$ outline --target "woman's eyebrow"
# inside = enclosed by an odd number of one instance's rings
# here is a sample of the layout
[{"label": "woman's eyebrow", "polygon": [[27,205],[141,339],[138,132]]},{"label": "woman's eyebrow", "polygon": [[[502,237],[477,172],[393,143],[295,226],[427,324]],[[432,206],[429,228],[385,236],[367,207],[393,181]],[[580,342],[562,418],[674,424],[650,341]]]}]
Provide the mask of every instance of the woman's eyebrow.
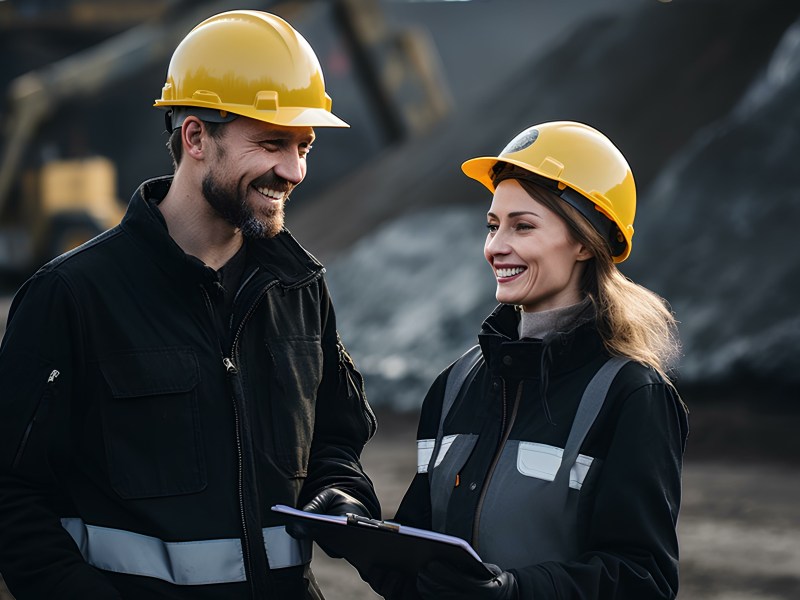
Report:
[{"label": "woman's eyebrow", "polygon": [[[540,215],[532,211],[516,211],[508,214],[508,218],[513,218],[518,217],[524,215],[532,215],[540,218]],[[497,215],[491,212],[487,212],[487,217],[498,219]]]}]

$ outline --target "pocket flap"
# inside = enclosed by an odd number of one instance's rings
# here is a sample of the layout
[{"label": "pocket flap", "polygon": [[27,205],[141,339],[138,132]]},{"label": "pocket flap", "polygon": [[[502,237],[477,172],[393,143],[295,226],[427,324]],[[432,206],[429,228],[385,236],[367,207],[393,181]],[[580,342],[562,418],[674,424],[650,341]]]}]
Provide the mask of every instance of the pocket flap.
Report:
[{"label": "pocket flap", "polygon": [[563,449],[548,445],[530,442],[520,442],[518,447],[517,466],[518,471],[523,475],[549,481],[553,481],[561,463],[561,458],[563,454]]},{"label": "pocket flap", "polygon": [[134,350],[109,356],[100,360],[100,368],[106,381],[115,397],[124,398],[187,392],[197,385],[199,378],[199,370],[196,356],[191,348],[174,347],[156,349]]},{"label": "pocket flap", "polygon": [[[517,466],[518,472],[526,476],[548,481],[554,481],[562,461],[563,449],[543,444],[530,442],[520,442],[518,447]],[[593,457],[579,454],[571,468],[569,486],[574,489],[580,490],[593,461]]]}]

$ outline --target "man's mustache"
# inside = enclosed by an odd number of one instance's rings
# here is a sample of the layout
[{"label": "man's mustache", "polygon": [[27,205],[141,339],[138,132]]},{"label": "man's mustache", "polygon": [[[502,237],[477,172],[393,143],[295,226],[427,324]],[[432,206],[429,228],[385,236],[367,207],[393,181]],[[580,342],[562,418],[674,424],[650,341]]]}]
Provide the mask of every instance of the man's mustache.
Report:
[{"label": "man's mustache", "polygon": [[254,180],[252,185],[255,187],[265,187],[283,193],[289,193],[295,186],[287,180],[277,175],[272,171],[267,173]]}]

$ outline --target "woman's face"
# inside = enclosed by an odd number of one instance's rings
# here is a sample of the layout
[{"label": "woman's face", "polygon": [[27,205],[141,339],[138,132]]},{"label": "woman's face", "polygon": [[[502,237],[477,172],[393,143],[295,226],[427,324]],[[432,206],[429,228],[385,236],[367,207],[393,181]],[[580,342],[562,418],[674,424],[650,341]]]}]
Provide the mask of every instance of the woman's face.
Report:
[{"label": "woman's face", "polygon": [[528,313],[568,306],[580,302],[582,298],[579,285],[585,262],[592,255],[583,245],[573,239],[565,222],[561,217],[530,196],[516,180],[506,179],[497,186],[487,218],[488,233],[484,250],[485,257],[493,269],[497,283],[496,298],[499,303],[519,305]]}]

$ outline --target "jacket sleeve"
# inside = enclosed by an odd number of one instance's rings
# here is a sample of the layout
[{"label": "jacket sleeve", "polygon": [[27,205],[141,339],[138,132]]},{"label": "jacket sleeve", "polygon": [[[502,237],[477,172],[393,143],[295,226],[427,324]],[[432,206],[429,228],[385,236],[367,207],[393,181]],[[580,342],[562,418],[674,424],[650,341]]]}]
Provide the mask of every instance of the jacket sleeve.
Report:
[{"label": "jacket sleeve", "polygon": [[610,447],[596,482],[595,494],[587,516],[583,521],[584,536],[581,555],[576,561],[543,563],[513,570],[519,581],[520,598],[568,598],[578,600],[662,600],[675,598],[678,590],[678,545],[676,527],[680,502],[682,458],[688,430],[687,413],[672,387],[660,383],[640,387],[630,394],[622,405]]},{"label": "jacket sleeve", "polygon": [[348,492],[361,501],[373,517],[380,517],[381,509],[373,484],[364,471],[360,461],[361,451],[374,434],[377,426],[376,418],[367,400],[362,377],[340,339],[336,328],[335,315],[326,284],[322,281],[321,307],[322,317],[323,378],[317,394],[314,434],[311,447],[307,477],[299,499],[301,507],[326,488],[335,487]]},{"label": "jacket sleeve", "polygon": [[[426,468],[420,465],[427,457],[419,454],[419,440],[434,440],[438,431],[442,402],[448,369],[438,377],[429,390],[423,403],[417,431],[418,449],[418,469],[400,504],[396,514],[392,520],[403,525],[430,530],[432,530],[430,487]],[[420,597],[416,589],[416,576],[410,576],[398,571],[389,571],[378,567],[360,574],[377,593],[390,600],[418,600]]]},{"label": "jacket sleeve", "polygon": [[0,352],[0,507],[0,569],[12,593],[20,600],[27,598],[120,598],[119,594],[102,574],[85,562],[73,540],[60,523],[59,510],[68,497],[63,466],[69,461],[66,440],[69,433],[71,392],[81,360],[78,313],[75,302],[67,287],[56,274],[41,271],[22,287],[13,301]]}]

